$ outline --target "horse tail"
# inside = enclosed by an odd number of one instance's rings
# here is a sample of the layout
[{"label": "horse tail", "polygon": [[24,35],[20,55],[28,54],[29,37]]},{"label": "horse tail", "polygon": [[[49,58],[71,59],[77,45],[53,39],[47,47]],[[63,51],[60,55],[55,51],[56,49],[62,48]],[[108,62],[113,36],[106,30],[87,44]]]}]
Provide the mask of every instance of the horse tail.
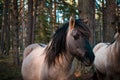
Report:
[{"label": "horse tail", "polygon": [[41,46],[39,44],[35,43],[36,44],[32,44],[26,47],[23,53],[23,59],[25,59],[31,52],[32,51],[39,46]]},{"label": "horse tail", "polygon": [[98,50],[105,45],[107,44],[104,43],[99,43],[93,48],[93,52],[96,53],[97,49]]}]

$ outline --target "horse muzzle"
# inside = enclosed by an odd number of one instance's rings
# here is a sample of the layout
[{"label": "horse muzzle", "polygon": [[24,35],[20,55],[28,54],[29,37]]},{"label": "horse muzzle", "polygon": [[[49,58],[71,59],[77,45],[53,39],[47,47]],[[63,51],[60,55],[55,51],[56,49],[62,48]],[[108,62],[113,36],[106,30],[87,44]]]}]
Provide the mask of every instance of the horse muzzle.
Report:
[{"label": "horse muzzle", "polygon": [[92,52],[92,56],[90,53],[85,53],[85,55],[82,59],[82,61],[85,66],[89,66],[93,64],[95,57],[93,53]]}]

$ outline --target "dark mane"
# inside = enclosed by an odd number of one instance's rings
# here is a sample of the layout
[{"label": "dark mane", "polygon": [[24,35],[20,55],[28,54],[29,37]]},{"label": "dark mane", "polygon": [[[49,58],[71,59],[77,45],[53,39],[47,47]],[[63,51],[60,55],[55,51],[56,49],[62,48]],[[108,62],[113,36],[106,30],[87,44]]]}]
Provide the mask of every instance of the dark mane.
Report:
[{"label": "dark mane", "polygon": [[[55,63],[55,58],[62,54],[62,52],[65,52],[66,50],[66,37],[69,24],[70,23],[65,23],[63,26],[57,29],[54,35],[53,35],[49,45],[47,46],[45,51],[46,55],[45,61],[46,60],[47,61],[49,66],[50,66],[50,65]],[[89,30],[85,24],[83,23],[81,19],[77,19],[79,20],[75,20],[75,27],[78,27],[78,30],[80,27],[80,31],[84,33],[85,33],[86,36],[90,35],[89,34]]]},{"label": "dark mane", "polygon": [[75,24],[78,29],[79,29],[83,36],[88,38],[88,40],[91,35],[90,29],[88,27],[83,21],[84,20],[79,19],[75,21]]}]

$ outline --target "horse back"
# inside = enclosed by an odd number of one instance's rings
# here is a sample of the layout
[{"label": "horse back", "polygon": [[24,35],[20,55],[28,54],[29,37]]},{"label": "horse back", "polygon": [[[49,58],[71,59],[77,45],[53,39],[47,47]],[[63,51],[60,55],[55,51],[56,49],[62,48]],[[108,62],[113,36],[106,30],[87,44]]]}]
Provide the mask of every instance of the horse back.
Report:
[{"label": "horse back", "polygon": [[28,46],[27,46],[24,51],[23,54],[23,58],[24,60],[26,56],[30,54],[29,53],[37,47],[40,45],[37,44],[32,44]]},{"label": "horse back", "polygon": [[[36,49],[37,47],[41,47],[42,50],[43,46],[42,46],[36,43],[35,44],[32,44],[26,47],[23,53],[23,59],[25,59],[33,50]],[[44,47],[45,47],[45,46]]]},{"label": "horse back", "polygon": [[98,43],[93,49],[94,54],[101,48],[104,46],[105,46],[109,43]]}]

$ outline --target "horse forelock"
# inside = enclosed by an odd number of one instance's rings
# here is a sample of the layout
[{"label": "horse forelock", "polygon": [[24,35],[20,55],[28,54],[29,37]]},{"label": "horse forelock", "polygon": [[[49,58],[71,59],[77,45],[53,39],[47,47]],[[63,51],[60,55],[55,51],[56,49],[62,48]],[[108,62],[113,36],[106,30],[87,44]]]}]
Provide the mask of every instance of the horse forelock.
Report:
[{"label": "horse forelock", "polygon": [[79,19],[75,21],[75,25],[77,25],[77,26],[80,31],[84,36],[85,37],[89,38],[91,35],[90,29],[88,27],[83,21],[82,19]]}]

